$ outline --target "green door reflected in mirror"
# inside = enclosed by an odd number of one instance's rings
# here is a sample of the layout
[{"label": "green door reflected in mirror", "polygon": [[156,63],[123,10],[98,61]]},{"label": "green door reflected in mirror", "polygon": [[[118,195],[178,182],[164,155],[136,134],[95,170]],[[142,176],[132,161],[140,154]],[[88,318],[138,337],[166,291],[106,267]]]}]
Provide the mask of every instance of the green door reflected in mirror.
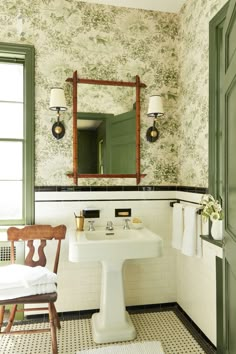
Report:
[{"label": "green door reflected in mirror", "polygon": [[130,111],[116,115],[97,113],[86,113],[82,112],[78,113],[78,118],[77,122],[78,130],[78,174],[135,174],[136,170],[136,115],[135,108]]}]

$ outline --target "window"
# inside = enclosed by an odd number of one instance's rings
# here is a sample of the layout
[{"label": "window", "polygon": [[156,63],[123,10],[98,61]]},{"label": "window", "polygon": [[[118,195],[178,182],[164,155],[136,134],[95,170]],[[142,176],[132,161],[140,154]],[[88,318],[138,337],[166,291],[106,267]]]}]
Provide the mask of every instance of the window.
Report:
[{"label": "window", "polygon": [[34,133],[34,50],[33,46],[8,44],[0,43],[0,225],[26,224],[31,224],[34,220]]}]

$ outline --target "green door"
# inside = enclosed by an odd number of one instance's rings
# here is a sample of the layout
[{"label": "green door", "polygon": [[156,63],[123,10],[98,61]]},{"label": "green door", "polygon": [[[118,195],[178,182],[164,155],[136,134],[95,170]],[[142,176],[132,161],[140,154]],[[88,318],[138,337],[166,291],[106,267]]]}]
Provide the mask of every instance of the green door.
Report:
[{"label": "green door", "polygon": [[136,174],[136,127],[135,110],[133,110],[128,112],[118,115],[112,117],[107,120],[108,124],[107,135],[107,145],[108,167],[108,173],[115,174]]},{"label": "green door", "polygon": [[223,190],[223,198],[225,214],[224,237],[224,327],[224,353],[231,354],[236,354],[236,158],[235,154],[236,148],[236,0],[231,0],[229,6],[224,26],[224,73],[222,89],[222,100],[224,128],[224,167]]},{"label": "green door", "polygon": [[97,164],[98,166],[97,156],[98,158],[97,145],[97,130],[82,130],[78,129],[77,131],[78,135],[78,156],[79,154],[78,173],[81,174],[94,174],[98,173]]}]

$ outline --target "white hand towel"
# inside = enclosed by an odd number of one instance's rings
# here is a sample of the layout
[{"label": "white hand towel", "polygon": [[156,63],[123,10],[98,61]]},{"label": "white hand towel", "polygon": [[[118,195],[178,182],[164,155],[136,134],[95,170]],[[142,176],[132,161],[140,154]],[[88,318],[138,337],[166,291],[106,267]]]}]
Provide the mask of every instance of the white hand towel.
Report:
[{"label": "white hand towel", "polygon": [[172,231],[172,247],[178,250],[181,250],[182,245],[183,233],[183,205],[179,203],[175,203],[173,208],[173,212]]},{"label": "white hand towel", "polygon": [[195,256],[196,254],[197,242],[197,215],[196,213],[198,209],[198,207],[189,206],[185,206],[184,211],[184,229],[182,247],[182,253],[187,256]]},{"label": "white hand towel", "polygon": [[18,287],[29,287],[33,285],[38,284],[55,283],[57,280],[57,275],[46,268],[40,266],[32,267],[24,265],[16,264],[12,264],[0,267],[0,289],[6,289]]},{"label": "white hand towel", "polygon": [[198,214],[197,215],[197,239],[196,252],[196,256],[200,258],[202,257],[202,240],[200,236],[201,234],[202,236],[202,216]]}]

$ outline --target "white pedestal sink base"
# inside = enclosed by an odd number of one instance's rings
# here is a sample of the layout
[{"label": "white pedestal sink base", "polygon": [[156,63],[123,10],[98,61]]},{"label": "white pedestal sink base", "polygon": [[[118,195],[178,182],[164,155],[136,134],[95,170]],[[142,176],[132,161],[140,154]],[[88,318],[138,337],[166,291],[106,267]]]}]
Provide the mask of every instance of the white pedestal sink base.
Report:
[{"label": "white pedestal sink base", "polygon": [[127,341],[132,340],[137,337],[136,336],[136,331],[132,323],[129,315],[127,311],[125,313],[126,320],[123,323],[116,326],[115,319],[114,320],[113,326],[111,326],[107,327],[102,325],[103,324],[103,320],[101,314],[102,313],[97,313],[93,314],[92,319],[92,334],[94,342],[99,343],[97,344],[103,343],[107,343],[121,341]]},{"label": "white pedestal sink base", "polygon": [[93,340],[97,343],[107,343],[111,342],[133,340],[136,336],[136,332],[125,306],[122,270],[123,266],[124,260],[114,260],[102,261],[102,284],[101,288],[100,311],[99,313],[95,313],[92,317],[92,330]]}]

